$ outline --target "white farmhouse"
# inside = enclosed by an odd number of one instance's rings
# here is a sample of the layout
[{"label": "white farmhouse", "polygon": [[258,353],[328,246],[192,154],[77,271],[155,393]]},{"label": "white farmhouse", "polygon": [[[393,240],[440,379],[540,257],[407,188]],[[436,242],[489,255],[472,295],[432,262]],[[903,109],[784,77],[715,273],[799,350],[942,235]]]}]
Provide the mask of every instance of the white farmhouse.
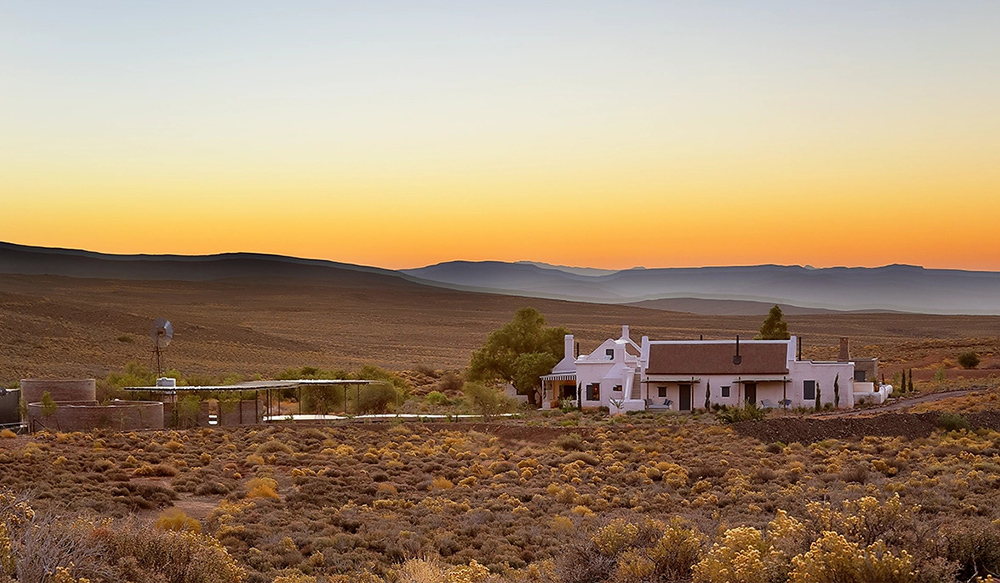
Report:
[{"label": "white farmhouse", "polygon": [[798,343],[795,335],[787,340],[707,340],[651,341],[645,336],[639,345],[630,339],[628,326],[623,326],[621,338],[607,340],[590,354],[574,357],[574,336],[566,335],[564,357],[549,375],[542,377],[543,408],[553,408],[568,399],[582,408],[608,407],[611,412],[650,410],[688,411],[704,407],[706,402],[731,406],[749,403],[764,407],[814,407],[818,395],[821,404],[835,404],[841,408],[850,408],[862,400],[882,403],[893,388],[877,385],[877,359],[850,359],[847,338],[842,339],[839,360],[826,362],[800,359],[796,353]]}]

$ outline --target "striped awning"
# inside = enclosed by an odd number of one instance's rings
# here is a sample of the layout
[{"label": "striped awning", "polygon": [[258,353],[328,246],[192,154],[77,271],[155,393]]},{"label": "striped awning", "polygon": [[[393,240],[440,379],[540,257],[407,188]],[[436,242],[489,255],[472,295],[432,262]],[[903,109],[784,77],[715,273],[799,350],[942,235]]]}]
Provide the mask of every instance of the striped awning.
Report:
[{"label": "striped awning", "polygon": [[701,382],[701,378],[690,376],[662,375],[649,375],[646,380],[646,382],[686,383],[697,383]]},{"label": "striped awning", "polygon": [[540,380],[549,381],[576,381],[576,373],[565,373],[563,374],[551,374],[542,376]]},{"label": "striped awning", "polygon": [[775,377],[752,377],[748,378],[741,378],[736,381],[738,383],[745,383],[752,382],[756,383],[763,382],[789,382],[793,379],[787,377],[783,377],[779,378]]}]

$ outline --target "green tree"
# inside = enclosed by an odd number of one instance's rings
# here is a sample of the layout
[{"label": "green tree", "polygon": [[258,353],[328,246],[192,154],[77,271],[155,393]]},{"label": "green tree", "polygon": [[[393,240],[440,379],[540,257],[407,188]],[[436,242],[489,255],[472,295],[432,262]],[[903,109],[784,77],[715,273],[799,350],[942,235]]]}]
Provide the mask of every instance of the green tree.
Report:
[{"label": "green tree", "polygon": [[912,375],[912,367],[909,371],[909,380],[908,389],[906,389],[910,392],[914,392],[914,387]]},{"label": "green tree", "polygon": [[814,405],[815,411],[820,411],[822,407],[821,402],[821,390],[818,382],[816,383],[815,406]]},{"label": "green tree", "polygon": [[711,409],[711,402],[710,398],[711,396],[710,381],[707,381],[706,383],[705,404],[704,402],[705,410],[708,411]]},{"label": "green tree", "polygon": [[491,333],[482,347],[474,352],[471,358],[467,379],[471,381],[484,382],[498,381],[511,383],[519,394],[528,396],[529,403],[536,406],[539,377],[549,372],[558,362],[562,351],[563,337],[569,332],[563,327],[548,327],[543,316],[534,308],[526,307],[517,311],[512,321]]},{"label": "green tree", "polygon": [[839,372],[835,377],[834,386],[834,407],[839,409],[840,397],[839,376]]},{"label": "green tree", "polygon": [[774,305],[770,310],[768,315],[762,325],[756,339],[772,340],[783,339],[789,339],[790,335],[788,331],[787,323],[783,319],[783,315],[782,311],[778,305]]}]

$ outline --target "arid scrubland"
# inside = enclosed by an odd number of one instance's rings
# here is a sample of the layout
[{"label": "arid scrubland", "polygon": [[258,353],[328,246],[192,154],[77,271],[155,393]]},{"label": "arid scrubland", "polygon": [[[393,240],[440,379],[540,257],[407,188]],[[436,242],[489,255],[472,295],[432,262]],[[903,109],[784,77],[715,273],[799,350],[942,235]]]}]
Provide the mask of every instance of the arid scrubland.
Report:
[{"label": "arid scrubland", "polygon": [[264,427],[135,433],[47,433],[1,440],[0,556],[8,577],[26,564],[29,542],[37,559],[48,547],[29,540],[33,521],[73,544],[80,556],[58,563],[62,579],[163,581],[152,573],[159,553],[182,552],[191,557],[185,572],[161,572],[168,581],[223,580],[204,578],[216,567],[226,576],[256,581],[557,581],[962,581],[1000,571],[1000,512],[993,501],[1000,481],[1000,433],[991,430],[937,429],[927,437],[872,436],[801,443],[765,443],[708,420],[671,415],[612,419],[594,416],[575,428],[558,426],[581,415],[556,413],[552,417],[500,424],[400,424]]}]

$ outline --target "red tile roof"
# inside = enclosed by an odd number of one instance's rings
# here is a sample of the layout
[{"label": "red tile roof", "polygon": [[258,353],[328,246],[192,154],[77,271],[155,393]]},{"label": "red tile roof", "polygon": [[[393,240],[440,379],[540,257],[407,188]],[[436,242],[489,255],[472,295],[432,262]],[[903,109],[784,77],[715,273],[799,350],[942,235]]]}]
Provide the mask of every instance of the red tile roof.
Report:
[{"label": "red tile roof", "polygon": [[788,374],[787,361],[787,345],[783,343],[762,343],[740,342],[741,365],[735,365],[732,360],[736,352],[735,342],[729,343],[692,343],[650,344],[648,375],[700,375],[723,374],[741,375],[756,374]]}]

